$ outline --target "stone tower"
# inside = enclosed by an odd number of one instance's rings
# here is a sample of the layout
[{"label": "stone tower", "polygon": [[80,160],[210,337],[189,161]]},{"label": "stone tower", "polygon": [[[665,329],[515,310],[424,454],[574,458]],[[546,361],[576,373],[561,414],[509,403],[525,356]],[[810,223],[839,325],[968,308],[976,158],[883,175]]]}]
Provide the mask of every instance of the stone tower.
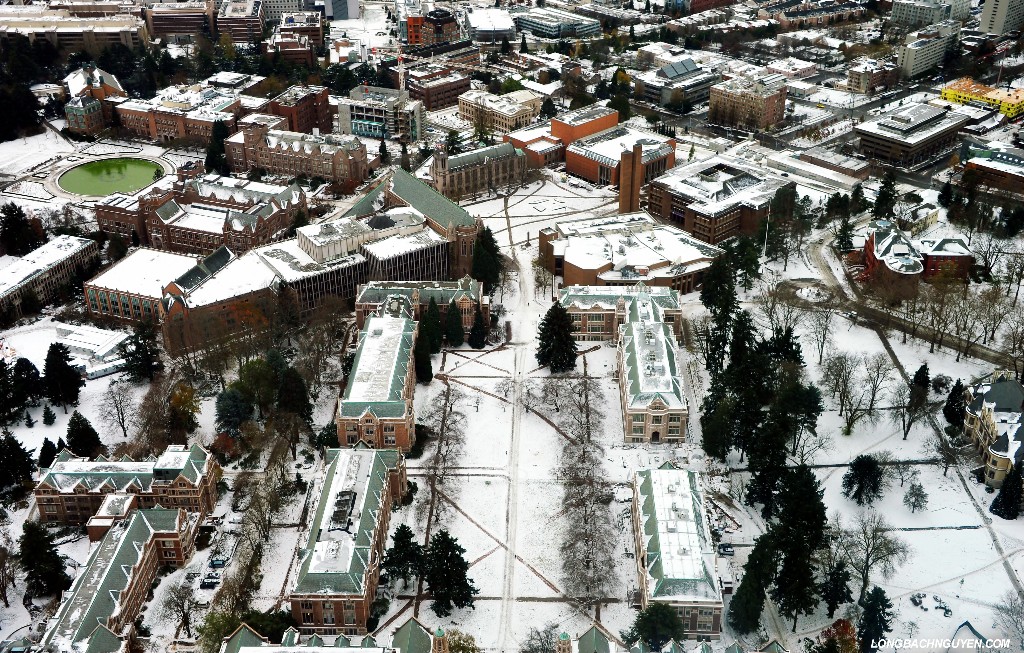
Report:
[{"label": "stone tower", "polygon": [[570,637],[567,633],[563,632],[558,637],[555,647],[555,653],[571,653],[571,644]]},{"label": "stone tower", "polygon": [[433,635],[431,653],[449,653],[448,643],[448,639],[446,634],[442,628],[438,627]]}]

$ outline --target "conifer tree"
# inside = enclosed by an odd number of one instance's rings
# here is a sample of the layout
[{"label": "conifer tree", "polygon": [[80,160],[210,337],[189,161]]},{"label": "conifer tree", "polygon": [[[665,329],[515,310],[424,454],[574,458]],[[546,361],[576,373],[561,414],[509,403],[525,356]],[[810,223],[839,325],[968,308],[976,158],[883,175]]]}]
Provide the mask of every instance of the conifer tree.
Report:
[{"label": "conifer tree", "polygon": [[49,347],[44,366],[43,384],[45,395],[52,404],[61,404],[67,414],[67,405],[77,403],[81,389],[85,383],[78,371],[71,366],[71,357],[69,349],[65,345],[58,343],[52,343]]},{"label": "conifer tree", "polygon": [[859,505],[870,505],[883,495],[885,478],[884,473],[876,458],[870,455],[858,455],[850,464],[849,469],[844,476],[842,481],[843,495],[848,498],[852,499]]},{"label": "conifer tree", "polygon": [[38,468],[43,469],[49,468],[52,464],[56,456],[57,452],[56,446],[47,438],[45,438],[40,448],[38,463]]},{"label": "conifer tree", "polygon": [[216,120],[212,127],[210,140],[207,148],[205,162],[205,168],[208,173],[215,173],[223,175],[229,174],[230,170],[228,166],[225,148],[225,141],[230,135],[227,125],[222,120]]},{"label": "conifer tree", "polygon": [[13,435],[10,431],[4,430],[0,440],[0,489],[20,485],[26,481],[31,480],[32,474],[36,468],[35,462],[30,454]]},{"label": "conifer tree", "polygon": [[51,426],[55,423],[56,419],[56,415],[49,404],[44,406],[43,417],[43,422],[45,426]]},{"label": "conifer tree", "polygon": [[827,617],[832,618],[839,606],[853,601],[852,591],[850,587],[851,573],[845,560],[840,559],[825,572],[819,587],[819,593],[827,608]]},{"label": "conifer tree", "polygon": [[993,501],[990,508],[992,513],[1006,520],[1015,520],[1019,517],[1021,510],[1021,496],[1023,483],[1019,465],[1014,465],[1004,479],[997,495]]},{"label": "conifer tree", "polygon": [[468,344],[475,349],[483,349],[486,345],[487,327],[485,323],[481,309],[478,303],[475,312],[474,321],[468,339]]},{"label": "conifer tree", "polygon": [[727,617],[730,626],[740,634],[750,633],[757,629],[764,606],[767,588],[774,579],[776,551],[770,535],[766,533],[758,537],[744,568],[744,576],[731,601]]},{"label": "conifer tree", "polygon": [[894,616],[891,602],[882,588],[875,586],[866,596],[861,604],[863,610],[857,625],[858,637],[862,653],[873,653],[879,648],[873,644],[882,639],[891,631]]},{"label": "conifer tree", "polygon": [[835,245],[838,250],[842,252],[847,252],[853,249],[853,242],[854,228],[849,213],[844,212],[840,217],[838,226],[836,228],[836,234]]},{"label": "conifer tree", "polygon": [[421,332],[415,340],[413,353],[416,377],[418,383],[427,384],[432,380],[433,375],[432,368],[432,364],[428,341],[429,337]]},{"label": "conifer tree", "polygon": [[102,452],[103,446],[99,436],[88,420],[77,411],[74,411],[68,423],[67,438],[68,448],[77,455],[93,459]]},{"label": "conifer tree", "polygon": [[912,482],[905,493],[903,500],[904,505],[910,509],[912,513],[920,509],[924,509],[927,505],[928,501],[928,495],[921,484],[917,482]]},{"label": "conifer tree", "polygon": [[503,265],[500,249],[492,232],[489,227],[484,227],[478,234],[473,250],[472,271],[471,277],[484,284],[483,290],[484,294],[491,294],[494,288],[500,281]]},{"label": "conifer tree", "polygon": [[0,359],[0,425],[7,425],[12,424],[18,419],[21,409],[21,404],[16,403],[14,396],[14,390],[11,376],[11,369],[3,359]]},{"label": "conifer tree", "polygon": [[313,408],[309,398],[309,393],[305,381],[296,369],[288,365],[281,373],[280,384],[277,395],[277,410],[298,416],[307,425],[311,425]]},{"label": "conifer tree", "polygon": [[382,564],[382,568],[392,580],[400,577],[403,581],[403,587],[407,587],[410,577],[421,573],[424,562],[424,554],[423,547],[416,541],[414,532],[409,526],[402,524],[395,530],[392,547],[386,551]]},{"label": "conifer tree", "polygon": [[464,342],[465,334],[462,322],[461,312],[457,304],[452,300],[449,305],[445,319],[445,338],[449,347],[456,348],[461,346]]},{"label": "conifer tree", "polygon": [[19,562],[26,573],[25,584],[28,591],[37,596],[47,596],[57,594],[69,588],[72,580],[65,571],[65,564],[56,548],[52,534],[40,523],[28,520],[23,523],[23,532],[19,541]]},{"label": "conifer tree", "polygon": [[227,433],[232,436],[240,435],[240,426],[252,417],[253,409],[253,403],[247,399],[243,393],[233,386],[227,388],[218,395],[215,404],[215,422],[216,428]]},{"label": "conifer tree", "polygon": [[24,423],[27,428],[33,428],[36,422],[32,417],[30,411],[26,409],[24,416]]},{"label": "conifer tree", "polygon": [[37,405],[38,400],[43,394],[43,387],[39,372],[32,362],[24,358],[18,358],[10,370],[11,376],[12,401],[19,406]]},{"label": "conifer tree", "polygon": [[631,646],[640,640],[653,651],[661,651],[664,645],[671,640],[680,641],[685,638],[685,630],[682,620],[674,607],[662,602],[650,602],[647,608],[638,613],[629,631],[623,633],[626,643]]},{"label": "conifer tree", "polygon": [[937,200],[939,204],[942,208],[948,208],[952,202],[953,194],[951,182],[947,179],[941,188]]},{"label": "conifer tree", "polygon": [[930,385],[930,375],[927,363],[923,363],[916,371],[911,382],[912,387],[916,387],[924,392],[926,398]]},{"label": "conifer tree", "polygon": [[958,378],[952,388],[943,407],[943,416],[949,424],[958,427],[963,427],[966,411],[966,403],[964,395],[965,388],[961,380]]},{"label": "conifer tree", "polygon": [[448,617],[454,608],[474,608],[474,595],[480,593],[467,576],[469,565],[463,555],[466,551],[446,530],[442,529],[432,536],[425,556],[424,575],[428,589],[433,599],[431,609],[439,617]]},{"label": "conifer tree", "polygon": [[125,362],[125,371],[134,382],[145,380],[152,381],[155,375],[163,366],[160,360],[160,354],[155,323],[150,320],[140,320],[135,326],[131,335],[121,345],[121,355]]},{"label": "conifer tree", "polygon": [[429,349],[431,354],[435,354],[441,351],[444,339],[444,333],[442,327],[440,310],[435,298],[431,295],[427,310],[421,325],[420,333],[424,334],[428,337]]},{"label": "conifer tree", "polygon": [[557,300],[550,307],[539,325],[538,344],[536,359],[541,366],[548,366],[551,372],[555,374],[575,369],[576,365],[577,345],[572,336],[574,326],[567,311]]}]

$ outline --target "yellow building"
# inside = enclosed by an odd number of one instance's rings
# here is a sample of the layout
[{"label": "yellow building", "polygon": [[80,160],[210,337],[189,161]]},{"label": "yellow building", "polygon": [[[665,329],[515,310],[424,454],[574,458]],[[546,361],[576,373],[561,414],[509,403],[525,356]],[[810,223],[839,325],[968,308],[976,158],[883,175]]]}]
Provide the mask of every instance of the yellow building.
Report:
[{"label": "yellow building", "polygon": [[946,100],[962,104],[977,102],[990,106],[1008,117],[1013,118],[1024,113],[1024,89],[1017,89],[1005,90],[992,87],[979,83],[968,77],[964,77],[951,82],[942,89],[941,97]]}]

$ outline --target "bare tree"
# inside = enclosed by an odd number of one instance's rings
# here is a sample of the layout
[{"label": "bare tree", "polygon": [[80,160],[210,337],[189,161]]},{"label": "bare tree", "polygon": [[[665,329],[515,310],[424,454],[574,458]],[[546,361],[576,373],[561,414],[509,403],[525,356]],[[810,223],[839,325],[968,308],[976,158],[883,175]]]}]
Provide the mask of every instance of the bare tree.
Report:
[{"label": "bare tree", "polygon": [[968,461],[972,455],[968,447],[962,447],[953,442],[944,434],[933,431],[924,444],[925,453],[935,456],[943,467],[943,475],[946,476],[951,466],[958,466]]},{"label": "bare tree", "polygon": [[903,461],[893,461],[892,464],[886,466],[885,470],[892,480],[898,480],[901,488],[906,483],[916,481],[920,475],[920,471],[914,464]]},{"label": "bare tree", "polygon": [[534,276],[534,281],[535,291],[537,294],[547,289],[550,285],[553,293],[553,285],[554,277],[541,260],[538,258],[533,260],[532,264],[532,268]]},{"label": "bare tree", "polygon": [[197,607],[193,586],[184,579],[180,579],[166,591],[160,609],[161,616],[179,623],[184,630],[187,638],[192,638],[192,617]]},{"label": "bare tree", "polygon": [[878,400],[889,382],[895,369],[887,353],[883,352],[878,352],[870,355],[865,355],[863,363],[864,367],[867,392],[867,411],[873,414]]},{"label": "bare tree", "polygon": [[1024,245],[1017,244],[1007,247],[1004,251],[1002,270],[1006,280],[1006,285],[1005,296],[1009,298],[1010,287],[1014,288],[1014,297],[1011,306],[1016,307],[1019,295],[1020,286],[1024,278]]},{"label": "bare tree", "polygon": [[520,399],[523,407],[527,413],[534,411],[541,402],[542,398],[542,391],[536,390],[532,382],[527,381],[523,383],[523,390]]},{"label": "bare tree", "polygon": [[571,379],[567,396],[567,410],[561,424],[568,434],[579,442],[593,442],[596,435],[600,434],[604,416],[601,406],[603,400],[599,383],[595,378],[588,376],[581,376]]},{"label": "bare tree", "polygon": [[714,326],[713,320],[709,314],[705,313],[699,317],[690,321],[692,327],[694,344],[702,366],[706,367],[710,358],[711,348],[711,336]]},{"label": "bare tree", "polygon": [[1002,342],[1003,349],[1012,362],[1014,369],[1015,377],[1019,380],[1021,376],[1021,360],[1024,355],[1024,305],[1015,308],[1006,321],[1007,327],[1003,335]]},{"label": "bare tree", "polygon": [[128,433],[135,420],[135,404],[132,385],[123,380],[111,380],[107,389],[104,393],[100,404],[103,423],[111,429],[119,429],[126,441],[129,437]]},{"label": "bare tree", "polygon": [[561,409],[570,398],[571,388],[567,378],[558,376],[549,376],[542,381],[542,399],[544,403],[552,406],[556,412],[560,412]]},{"label": "bare tree", "polygon": [[905,542],[892,534],[892,526],[876,511],[869,511],[858,516],[851,528],[847,529],[843,528],[838,529],[843,555],[856,575],[860,578],[861,584],[858,602],[863,599],[871,580],[871,574],[878,571],[884,579],[890,578],[909,556],[910,550]]},{"label": "bare tree", "polygon": [[902,428],[903,440],[906,440],[913,426],[928,415],[929,410],[926,395],[921,391],[916,391],[906,384],[901,383],[890,392],[890,399],[892,406],[891,415],[894,422]]},{"label": "bare tree", "polygon": [[863,378],[859,373],[859,369],[864,363],[858,355],[840,351],[835,351],[826,356],[822,369],[822,384],[838,403],[839,415],[844,418],[844,432],[849,436],[858,421],[869,414],[868,406],[869,390]]},{"label": "bare tree", "polygon": [[[438,485],[442,485],[449,481],[452,468],[457,462],[464,449],[466,417],[461,408],[466,396],[461,392],[446,385],[432,403],[430,408],[424,416],[424,422],[433,432],[435,440],[435,450],[427,464],[427,474],[431,491],[436,493]],[[434,505],[433,515],[435,523],[440,522],[443,511],[441,502],[433,501]]]},{"label": "bare tree", "polygon": [[1009,636],[1019,643],[1020,649],[1024,652],[1024,594],[1011,589],[1005,592],[995,604],[995,622],[1005,635]]},{"label": "bare tree", "polygon": [[5,529],[0,536],[0,601],[2,601],[5,608],[10,608],[9,597],[9,589],[15,588],[17,575],[19,572],[19,566],[17,562],[17,549],[9,533]]},{"label": "bare tree", "polygon": [[996,269],[1002,257],[1003,249],[1003,240],[998,238],[990,232],[983,232],[976,237],[971,244],[971,253],[974,255],[976,264],[981,267],[983,272],[987,275],[991,275]]},{"label": "bare tree", "polygon": [[978,325],[983,328],[982,343],[987,344],[995,341],[997,332],[1012,311],[1012,307],[1009,301],[998,286],[988,286],[978,293],[976,299],[978,305],[976,314],[978,321]]},{"label": "bare tree", "polygon": [[759,310],[766,320],[771,330],[776,333],[782,333],[790,329],[795,330],[801,322],[802,312],[793,303],[786,301],[780,289],[780,278],[775,274],[773,277],[762,282],[760,291],[756,299]]},{"label": "bare tree", "polygon": [[520,645],[519,653],[550,653],[556,649],[556,639],[560,633],[557,623],[549,623],[540,628],[535,626],[530,628],[525,638]]},{"label": "bare tree", "polygon": [[828,304],[811,311],[805,322],[805,326],[808,330],[810,334],[815,347],[819,355],[818,363],[821,365],[823,361],[824,353],[831,342],[833,328],[832,323],[837,311],[833,305]]},{"label": "bare tree", "polygon": [[505,377],[495,385],[496,392],[506,399],[508,399],[514,389],[514,381],[509,377]]},{"label": "bare tree", "polygon": [[830,451],[833,445],[833,439],[830,433],[824,432],[816,432],[808,436],[800,437],[791,451],[790,456],[791,460],[797,464],[804,465],[812,464],[817,453],[823,451]]}]

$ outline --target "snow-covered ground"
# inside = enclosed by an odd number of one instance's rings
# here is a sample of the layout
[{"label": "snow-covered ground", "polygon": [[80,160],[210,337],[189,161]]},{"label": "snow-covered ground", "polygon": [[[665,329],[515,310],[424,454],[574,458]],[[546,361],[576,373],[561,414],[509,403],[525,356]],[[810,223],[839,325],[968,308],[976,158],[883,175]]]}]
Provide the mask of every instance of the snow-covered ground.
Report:
[{"label": "snow-covered ground", "polygon": [[40,134],[0,143],[0,174],[19,175],[39,165],[49,161],[58,159],[61,155],[73,152],[75,147],[56,132],[46,130]]}]

